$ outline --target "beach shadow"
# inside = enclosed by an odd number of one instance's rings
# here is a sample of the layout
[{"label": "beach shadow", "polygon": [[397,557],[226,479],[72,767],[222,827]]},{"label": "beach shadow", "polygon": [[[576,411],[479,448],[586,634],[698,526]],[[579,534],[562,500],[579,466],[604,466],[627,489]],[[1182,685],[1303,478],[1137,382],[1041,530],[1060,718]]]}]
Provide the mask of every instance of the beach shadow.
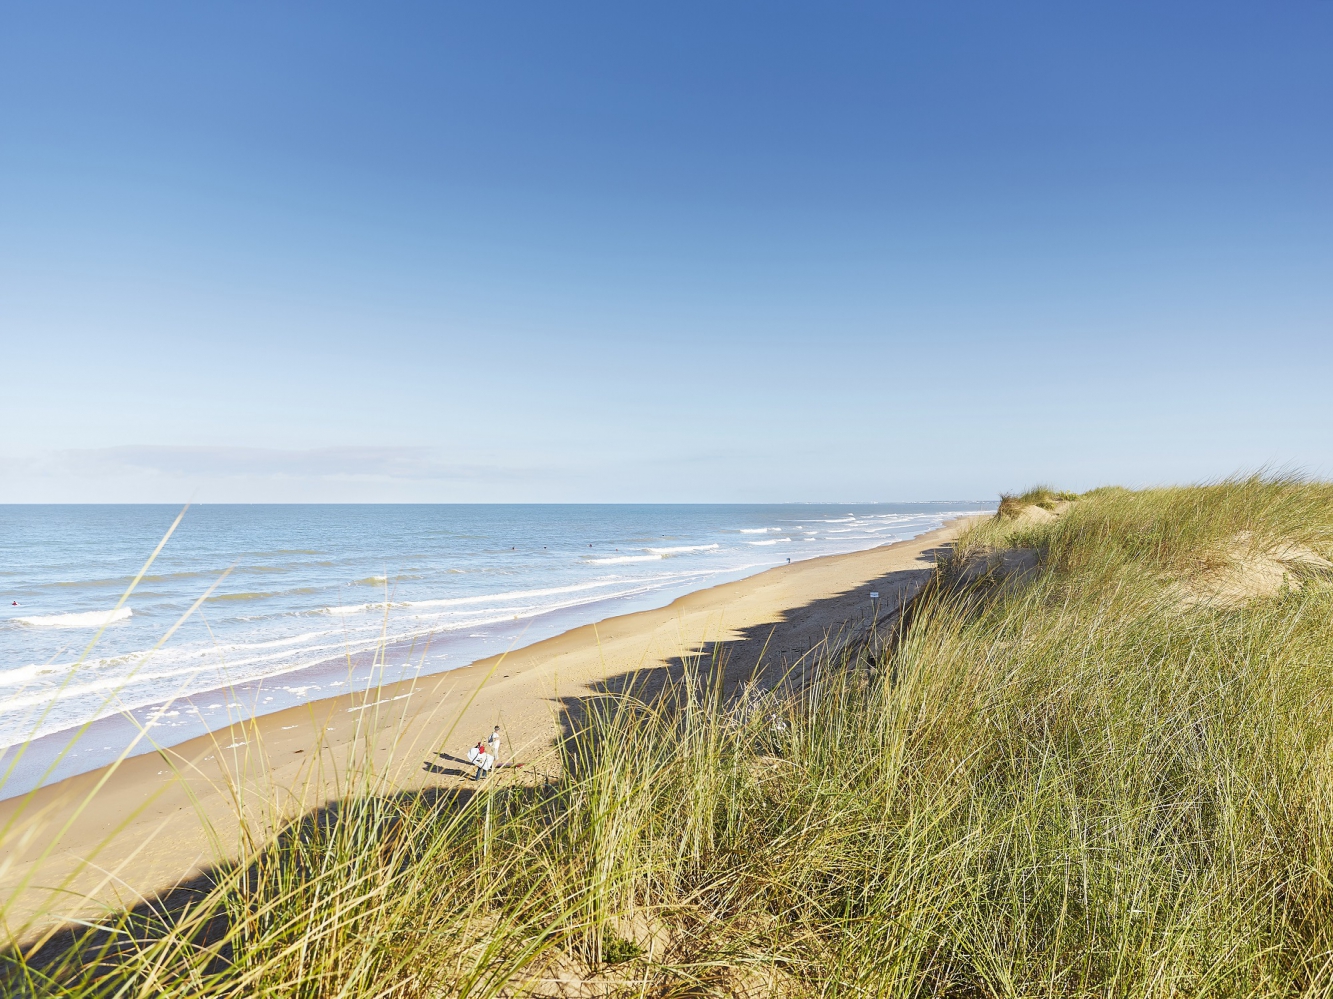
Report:
[{"label": "beach shadow", "polygon": [[[288,872],[294,869],[314,875],[320,865],[318,846],[334,838],[347,810],[344,802],[333,802],[307,813],[283,827],[258,860],[243,867],[233,864],[217,865],[96,925],[69,925],[52,934],[38,949],[29,952],[30,945],[0,947],[0,995],[28,994],[21,987],[36,972],[68,987],[115,975],[119,967],[129,967],[143,947],[174,932],[182,936],[196,952],[212,952],[201,971],[205,975],[222,973],[235,957],[230,944],[237,907],[209,904],[201,919],[200,906],[223,885],[234,885],[240,897],[254,898],[264,877],[271,878],[275,859],[285,857]],[[355,821],[368,821],[367,816],[374,816],[376,841],[391,843],[409,821],[450,820],[466,809],[484,788],[448,786],[372,797],[369,802],[359,802]],[[538,789],[508,786],[491,792],[491,798],[540,794]]]},{"label": "beach shadow", "polygon": [[428,760],[423,762],[422,769],[430,773],[445,776],[465,776],[465,770],[458,768],[450,768],[441,766]]},{"label": "beach shadow", "polygon": [[953,547],[948,544],[925,550],[917,567],[891,571],[853,587],[786,610],[778,621],[741,629],[725,640],[702,642],[658,665],[627,670],[591,684],[591,694],[561,698],[557,710],[563,759],[569,767],[578,759],[596,759],[596,725],[591,724],[591,714],[599,709],[612,710],[628,698],[646,705],[658,704],[663,696],[680,696],[684,682],[694,683],[698,697],[732,704],[742,697],[794,696],[816,679],[823,664],[878,670],[908,627],[920,597],[933,588],[938,564],[947,559]]},{"label": "beach shadow", "polygon": [[465,759],[439,750],[435,755],[442,759],[443,759],[466,766],[471,766],[472,764]]}]

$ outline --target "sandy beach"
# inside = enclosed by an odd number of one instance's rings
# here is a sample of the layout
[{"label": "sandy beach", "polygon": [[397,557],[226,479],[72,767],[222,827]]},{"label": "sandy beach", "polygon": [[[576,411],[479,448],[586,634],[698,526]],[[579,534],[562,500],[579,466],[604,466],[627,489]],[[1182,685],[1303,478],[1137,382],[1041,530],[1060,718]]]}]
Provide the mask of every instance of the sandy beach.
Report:
[{"label": "sandy beach", "polygon": [[455,670],[351,695],[316,701],[66,780],[25,797],[0,802],[0,826],[6,830],[0,876],[8,933],[27,937],[28,928],[142,902],[243,853],[245,837],[338,797],[353,773],[373,772],[376,789],[385,793],[457,785],[469,771],[463,753],[498,723],[505,739],[497,780],[542,781],[557,775],[556,738],[572,707],[630,674],[669,669],[685,656],[723,652],[732,685],[752,675],[761,662],[770,673],[799,667],[803,655],[831,635],[863,633],[876,621],[887,619],[928,577],[937,553],[961,528],[956,522],[912,540],[865,551],[798,562],[681,597],[665,608],[615,617]]}]

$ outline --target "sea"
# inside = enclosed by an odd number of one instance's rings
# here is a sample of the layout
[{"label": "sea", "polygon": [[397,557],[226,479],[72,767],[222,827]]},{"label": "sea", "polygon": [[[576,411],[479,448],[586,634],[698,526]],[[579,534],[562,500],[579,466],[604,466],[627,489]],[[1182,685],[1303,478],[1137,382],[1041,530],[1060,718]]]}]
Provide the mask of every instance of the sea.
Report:
[{"label": "sea", "polygon": [[445,671],[615,615],[663,606],[686,593],[784,564],[911,539],[959,515],[994,510],[994,502],[942,501],[916,503],[761,505],[199,505],[184,509],[155,505],[0,505],[0,798],[108,764],[141,734],[136,752],[172,745],[247,718],[370,685]]}]

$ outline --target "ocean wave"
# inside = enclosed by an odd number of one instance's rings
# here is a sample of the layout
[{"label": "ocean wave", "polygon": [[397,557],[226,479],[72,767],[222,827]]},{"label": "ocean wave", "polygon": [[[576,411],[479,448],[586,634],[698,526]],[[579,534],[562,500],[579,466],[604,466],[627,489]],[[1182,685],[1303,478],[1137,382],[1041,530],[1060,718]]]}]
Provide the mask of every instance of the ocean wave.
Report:
[{"label": "ocean wave", "polygon": [[321,608],[312,613],[335,616],[345,616],[353,614],[364,613],[372,609],[383,609],[383,604],[362,604],[358,605],[338,605]]},{"label": "ocean wave", "polygon": [[719,549],[720,545],[716,543],[711,544],[693,545],[659,548],[645,548],[646,551],[655,555],[664,556],[675,554],[704,551],[710,551]]},{"label": "ocean wave", "polygon": [[[360,639],[339,638],[336,632],[300,636],[319,642],[290,650],[296,655],[277,654],[230,657],[224,653],[231,651],[253,652],[260,648],[291,644],[294,639],[286,638],[268,642],[200,650],[186,657],[144,669],[148,656],[141,656],[133,672],[91,676],[80,669],[75,682],[63,682],[58,690],[37,690],[7,697],[0,701],[0,722],[23,715],[24,710],[47,704],[55,706],[82,702],[89,717],[101,718],[161,701],[165,697],[198,696],[211,690],[275,678],[293,671],[376,648],[393,646],[432,632],[448,632],[510,622],[577,606],[585,601],[579,600],[505,608],[486,607],[479,612],[489,615],[478,620],[437,623],[426,629],[416,627],[384,633],[377,627]],[[597,599],[632,596],[656,589],[662,582],[620,580],[618,592],[601,595]],[[54,714],[43,728],[53,731],[68,726]],[[25,733],[20,738],[34,738],[34,733]],[[708,577],[710,573],[683,574]],[[120,663],[134,657],[117,657]],[[96,708],[88,703],[95,697]]]},{"label": "ocean wave", "polygon": [[784,542],[790,542],[792,538],[779,538],[777,539],[772,539],[748,542],[748,544],[756,546],[769,546]]},{"label": "ocean wave", "polygon": [[665,557],[660,554],[648,554],[650,555],[626,556],[621,556],[598,559],[587,560],[585,564],[594,565],[608,565],[625,564],[649,561],[656,561]]},{"label": "ocean wave", "polygon": [[35,679],[41,675],[57,673],[58,671],[50,667],[39,664],[31,664],[21,667],[0,671],[0,689],[8,689]]},{"label": "ocean wave", "polygon": [[[121,592],[134,579],[133,574],[119,577],[79,580],[55,580],[43,583],[39,588],[54,588],[58,589],[87,587],[88,588],[111,587]],[[160,574],[146,574],[140,579],[140,584],[185,580],[193,578],[215,578],[218,570],[207,569]]]},{"label": "ocean wave", "polygon": [[[417,613],[429,609],[444,609],[487,604],[491,602],[509,602],[595,590],[623,584],[624,580],[615,577],[558,587],[550,587],[510,591],[461,597],[411,601],[393,601],[388,605],[391,610],[410,610]],[[382,613],[386,604],[381,601],[366,604],[326,607],[308,613],[342,616],[371,612]],[[660,560],[661,556],[625,556],[624,558],[640,561]],[[600,561],[583,564],[609,564]]]},{"label": "ocean wave", "polygon": [[132,608],[124,607],[113,611],[99,611],[23,617],[13,619],[17,624],[33,627],[62,628],[71,629],[89,629],[132,618]]},{"label": "ocean wave", "polygon": [[738,533],[747,534],[759,534],[771,532],[777,532],[782,530],[782,528],[776,527],[767,527],[763,528],[740,529]]}]

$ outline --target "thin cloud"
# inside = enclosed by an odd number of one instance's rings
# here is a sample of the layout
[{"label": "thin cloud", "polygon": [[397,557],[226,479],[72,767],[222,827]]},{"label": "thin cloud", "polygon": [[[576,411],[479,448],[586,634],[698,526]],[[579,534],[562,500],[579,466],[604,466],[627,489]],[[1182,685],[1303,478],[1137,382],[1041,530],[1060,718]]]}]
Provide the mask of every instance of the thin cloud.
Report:
[{"label": "thin cloud", "polygon": [[452,481],[516,477],[534,472],[533,468],[497,463],[459,462],[441,453],[438,449],[423,447],[340,446],[305,449],[289,449],[219,446],[129,445],[105,448],[64,450],[33,458],[12,460],[29,473],[95,478],[145,474],[185,479],[250,478],[344,481]]}]

